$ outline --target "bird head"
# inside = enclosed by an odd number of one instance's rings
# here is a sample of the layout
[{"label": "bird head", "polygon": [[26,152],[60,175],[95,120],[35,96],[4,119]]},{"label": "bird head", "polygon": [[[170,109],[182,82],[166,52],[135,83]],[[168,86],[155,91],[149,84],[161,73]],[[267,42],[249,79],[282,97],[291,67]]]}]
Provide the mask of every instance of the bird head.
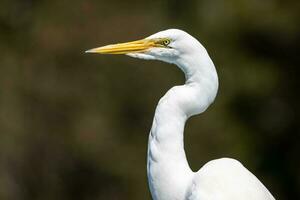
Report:
[{"label": "bird head", "polygon": [[159,32],[152,35],[143,39],[130,42],[123,43],[113,44],[91,49],[86,51],[86,53],[112,54],[125,54],[132,57],[149,60],[159,60],[170,63],[176,63],[176,60],[186,54],[190,54],[194,52],[197,52],[195,48],[199,49],[199,46],[202,50],[202,46],[197,40],[187,33],[181,30],[175,29],[169,29],[164,31]]}]

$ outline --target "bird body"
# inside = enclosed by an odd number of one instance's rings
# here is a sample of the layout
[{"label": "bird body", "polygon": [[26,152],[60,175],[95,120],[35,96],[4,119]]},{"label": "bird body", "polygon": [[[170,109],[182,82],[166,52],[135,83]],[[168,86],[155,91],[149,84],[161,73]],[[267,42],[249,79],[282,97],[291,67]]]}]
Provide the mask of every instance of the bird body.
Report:
[{"label": "bird body", "polygon": [[206,164],[197,172],[193,172],[190,168],[186,158],[184,147],[184,127],[188,118],[194,115],[204,112],[215,99],[218,89],[218,78],[215,67],[206,50],[194,37],[183,31],[176,29],[171,29],[159,32],[144,39],[132,42],[106,46],[86,51],[93,53],[126,54],[133,57],[150,60],[153,59],[159,60],[177,65],[185,74],[186,81],[184,85],[176,86],[170,89],[160,100],[156,108],[152,126],[149,136],[147,162],[147,172],[149,185],[152,196],[154,200],[274,200],[274,198],[261,182],[238,161],[230,158],[223,158],[211,161]]},{"label": "bird body", "polygon": [[205,164],[199,171],[194,174],[191,185],[192,185],[187,193],[187,198],[184,199],[193,200],[242,200],[274,200],[274,198],[261,182],[238,161],[234,159],[228,158],[220,158],[222,159],[213,160]]}]

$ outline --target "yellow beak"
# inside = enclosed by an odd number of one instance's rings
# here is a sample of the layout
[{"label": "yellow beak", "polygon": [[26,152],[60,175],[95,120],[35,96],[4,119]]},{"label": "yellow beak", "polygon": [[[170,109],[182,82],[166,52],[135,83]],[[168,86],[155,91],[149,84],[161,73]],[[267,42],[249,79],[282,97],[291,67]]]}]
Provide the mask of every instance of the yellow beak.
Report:
[{"label": "yellow beak", "polygon": [[124,54],[133,53],[144,52],[153,47],[154,47],[158,46],[155,40],[147,39],[141,39],[143,40],[139,40],[130,42],[115,44],[108,45],[101,47],[91,49],[86,51],[86,53],[90,53],[109,54]]}]

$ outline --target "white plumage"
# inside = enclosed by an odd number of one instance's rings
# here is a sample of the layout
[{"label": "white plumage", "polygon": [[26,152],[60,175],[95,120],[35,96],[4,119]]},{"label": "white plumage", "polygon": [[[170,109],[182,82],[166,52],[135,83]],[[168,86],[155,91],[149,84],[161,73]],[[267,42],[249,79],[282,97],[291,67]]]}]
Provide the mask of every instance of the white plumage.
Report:
[{"label": "white plumage", "polygon": [[238,161],[230,158],[223,158],[211,161],[206,164],[197,172],[193,172],[189,167],[184,149],[183,135],[185,122],[191,116],[204,112],[210,104],[214,101],[218,88],[218,77],[213,63],[204,47],[193,37],[183,31],[175,29],[170,29],[165,31],[159,32],[142,40],[126,43],[105,46],[87,51],[93,53],[126,54],[133,57],[144,59],[154,59],[159,60],[177,65],[185,74],[186,81],[184,85],[173,87],[161,98],[156,109],[152,126],[149,137],[147,161],[147,169],[149,185],[152,196],[154,200],[274,200],[274,198],[261,182]]}]

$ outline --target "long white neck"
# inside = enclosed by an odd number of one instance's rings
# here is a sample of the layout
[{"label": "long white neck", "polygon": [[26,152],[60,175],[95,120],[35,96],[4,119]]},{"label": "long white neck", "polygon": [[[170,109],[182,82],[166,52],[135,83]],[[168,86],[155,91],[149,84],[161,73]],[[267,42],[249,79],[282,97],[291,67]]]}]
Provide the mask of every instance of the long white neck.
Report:
[{"label": "long white neck", "polygon": [[201,49],[199,55],[188,56],[179,58],[175,64],[185,73],[186,81],[184,85],[173,87],[161,98],[156,109],[152,126],[149,137],[148,149],[147,166],[149,184],[152,196],[154,200],[178,200],[185,199],[186,190],[194,173],[190,168],[186,158],[184,147],[184,128],[186,120],[191,116],[205,111],[208,106],[212,103],[216,95],[218,88],[218,80],[216,71],[214,65],[205,50]]}]

